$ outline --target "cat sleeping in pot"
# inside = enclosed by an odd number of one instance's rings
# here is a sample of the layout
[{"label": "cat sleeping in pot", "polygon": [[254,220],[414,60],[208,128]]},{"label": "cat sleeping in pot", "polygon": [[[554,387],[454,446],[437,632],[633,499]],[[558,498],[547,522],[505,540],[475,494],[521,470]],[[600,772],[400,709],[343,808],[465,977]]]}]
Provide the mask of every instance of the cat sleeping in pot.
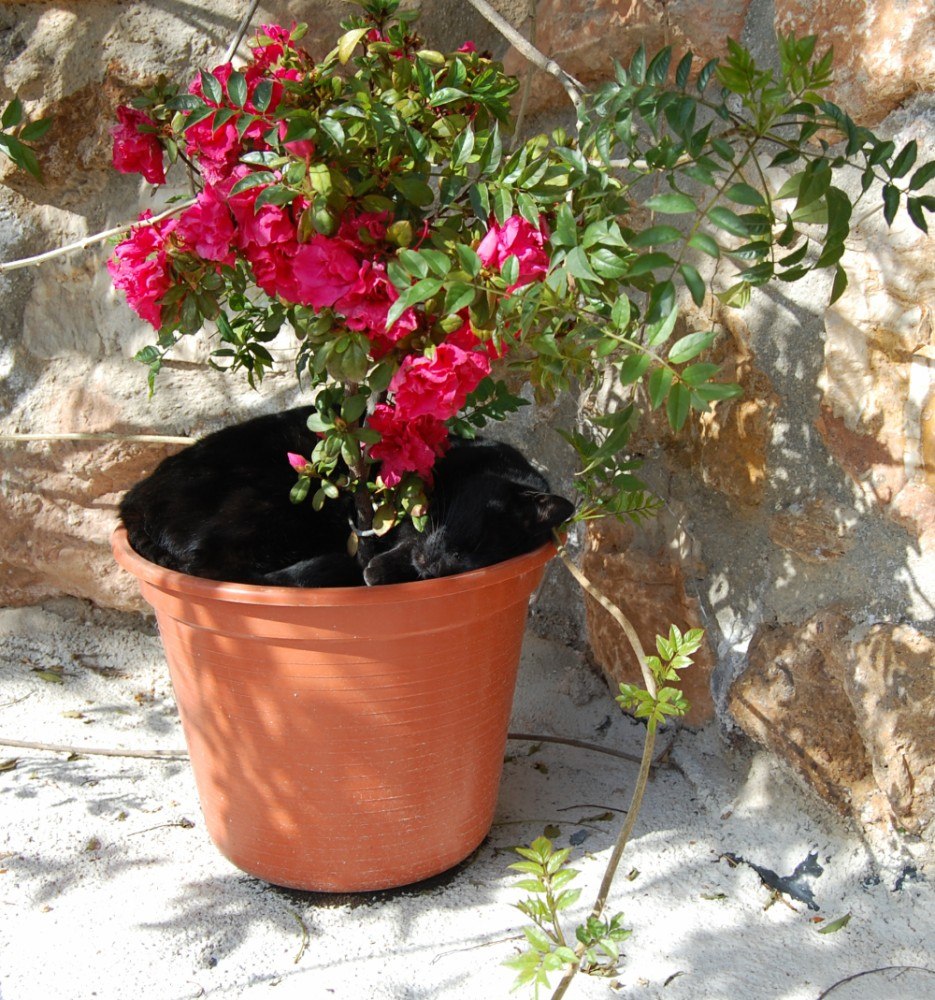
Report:
[{"label": "cat sleeping in pot", "polygon": [[536,549],[551,538],[553,529],[572,517],[575,508],[568,500],[549,491],[548,483],[514,447],[487,439],[453,440],[450,449],[434,466],[429,525],[422,533],[408,521],[349,555],[347,541],[353,529],[353,499],[345,494],[316,511],[310,504],[294,504],[288,495],[296,477],[285,456],[309,451],[315,439],[306,425],[312,406],[260,417],[217,431],[167,459],[125,495],[119,509],[132,549],[153,563],[191,575],[232,582],[301,587],[376,585],[442,577],[485,567]]}]

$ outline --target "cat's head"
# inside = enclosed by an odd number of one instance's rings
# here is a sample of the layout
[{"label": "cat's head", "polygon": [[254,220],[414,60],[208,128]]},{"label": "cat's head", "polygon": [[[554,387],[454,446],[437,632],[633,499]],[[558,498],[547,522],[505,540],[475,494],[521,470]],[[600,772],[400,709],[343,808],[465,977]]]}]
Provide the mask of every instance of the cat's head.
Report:
[{"label": "cat's head", "polygon": [[553,530],[572,516],[575,507],[565,498],[491,475],[476,476],[471,489],[460,491],[440,514],[439,520],[413,543],[412,563],[419,578],[426,579],[446,576],[490,566],[509,558],[534,550],[550,539]]}]

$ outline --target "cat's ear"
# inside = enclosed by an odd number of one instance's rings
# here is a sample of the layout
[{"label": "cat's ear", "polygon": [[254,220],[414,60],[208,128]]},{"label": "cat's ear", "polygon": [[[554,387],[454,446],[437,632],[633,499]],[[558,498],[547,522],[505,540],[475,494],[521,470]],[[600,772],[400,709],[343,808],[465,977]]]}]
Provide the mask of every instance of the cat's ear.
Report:
[{"label": "cat's ear", "polygon": [[572,517],[574,513],[574,505],[563,497],[554,494],[536,493],[530,495],[533,503],[534,516],[536,524],[549,529],[557,527]]}]

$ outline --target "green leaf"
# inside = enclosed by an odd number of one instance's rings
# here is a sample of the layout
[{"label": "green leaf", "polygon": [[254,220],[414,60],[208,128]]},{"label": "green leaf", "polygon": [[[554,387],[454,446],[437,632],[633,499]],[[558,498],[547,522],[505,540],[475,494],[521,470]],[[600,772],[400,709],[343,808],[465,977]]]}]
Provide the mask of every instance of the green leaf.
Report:
[{"label": "green leaf", "polygon": [[683,238],[683,233],[674,227],[666,225],[656,225],[639,232],[629,241],[631,247],[638,248],[663,245],[678,241]]},{"label": "green leaf", "polygon": [[465,91],[452,87],[443,87],[434,92],[429,102],[429,107],[438,107],[469,96]]},{"label": "green leaf", "polygon": [[848,280],[845,270],[838,264],[835,269],[835,274],[830,297],[829,304],[835,303],[841,296],[847,288]]},{"label": "green leaf", "polygon": [[800,209],[820,200],[830,187],[832,178],[832,170],[822,161],[815,161],[806,168],[803,174],[796,202],[796,209]]},{"label": "green leaf", "polygon": [[798,198],[799,191],[805,176],[805,172],[799,172],[788,178],[782,185],[774,197],[775,200],[783,200],[791,198]]},{"label": "green leaf", "polygon": [[693,199],[686,195],[678,192],[670,192],[653,196],[643,203],[643,207],[665,214],[686,214],[695,212],[697,207]]},{"label": "green leaf", "polygon": [[818,933],[823,934],[827,934],[834,933],[847,926],[851,919],[851,913],[848,913],[843,916],[833,921],[818,929]]},{"label": "green leaf", "polygon": [[884,219],[888,225],[892,225],[899,207],[900,195],[900,191],[894,184],[887,184],[883,186]]},{"label": "green leaf", "polygon": [[720,248],[716,241],[708,234],[701,232],[697,232],[688,241],[689,246],[699,250],[708,255],[716,259],[720,257]]},{"label": "green leaf", "polygon": [[766,202],[761,193],[751,186],[745,183],[738,183],[733,185],[724,192],[725,196],[732,201],[746,206],[759,207],[765,206]]},{"label": "green leaf", "polygon": [[669,391],[673,378],[673,373],[670,368],[660,367],[655,369],[650,377],[648,386],[650,398],[650,402],[653,409],[657,408],[666,396]]},{"label": "green leaf", "polygon": [[436,294],[442,286],[443,282],[438,278],[428,277],[422,279],[403,292],[390,309],[387,318],[387,330],[410,306],[423,302]]},{"label": "green leaf", "polygon": [[715,339],[715,331],[706,332],[695,332],[682,337],[673,344],[668,355],[668,360],[673,364],[680,364],[688,361],[709,348]]},{"label": "green leaf", "polygon": [[552,239],[553,246],[560,247],[573,247],[578,243],[576,219],[568,203],[562,202],[556,214],[556,224]]},{"label": "green leaf", "polygon": [[297,196],[297,192],[291,189],[281,185],[273,185],[268,187],[260,193],[254,203],[254,210],[258,211],[264,204],[282,205],[291,203]]},{"label": "green leaf", "polygon": [[706,383],[708,384],[694,387],[694,393],[706,402],[713,402],[735,398],[743,394],[740,386],[733,383]]},{"label": "green leaf", "polygon": [[627,274],[629,270],[628,262],[611,249],[604,247],[596,247],[590,253],[590,264],[599,277],[616,280]]},{"label": "green leaf", "polygon": [[457,138],[452,148],[452,166],[457,169],[465,165],[468,161],[473,151],[475,143],[475,136],[473,128],[468,127]]},{"label": "green leaf", "polygon": [[924,164],[916,170],[911,179],[909,185],[909,190],[919,190],[935,177],[935,159]]},{"label": "green leaf", "polygon": [[216,113],[216,109],[203,104],[200,104],[197,108],[191,111],[185,118],[183,130],[185,132],[202,122],[213,118]]},{"label": "green leaf", "polygon": [[434,202],[435,194],[426,182],[413,175],[395,175],[392,180],[393,186],[411,203],[421,208],[430,206]]},{"label": "green leaf", "polygon": [[704,65],[698,76],[696,83],[696,87],[699,93],[703,93],[711,77],[715,71],[718,65],[718,59],[713,59]]},{"label": "green leaf", "polygon": [[324,198],[328,198],[331,194],[333,189],[333,180],[329,169],[324,163],[310,163],[308,169],[308,180],[314,190]]},{"label": "green leaf", "polygon": [[691,395],[688,389],[680,382],[676,382],[669,393],[669,397],[666,401],[666,415],[669,420],[669,426],[675,431],[681,430],[688,416],[688,412],[691,407]]},{"label": "green leaf", "polygon": [[477,289],[470,285],[460,282],[456,282],[447,289],[444,309],[446,313],[450,314],[457,313],[461,310],[472,305],[477,295]]},{"label": "green leaf", "polygon": [[227,93],[232,103],[239,108],[243,108],[246,102],[248,90],[246,80],[243,74],[237,71],[233,71],[230,76],[227,83]]},{"label": "green leaf", "polygon": [[646,342],[651,348],[668,340],[670,334],[675,328],[675,322],[678,318],[679,313],[678,306],[673,304],[666,315],[659,319],[654,323],[650,323],[646,328]]},{"label": "green leaf", "polygon": [[424,258],[420,252],[409,249],[404,249],[399,252],[398,259],[408,273],[417,278],[424,278],[428,275],[429,269],[428,261]]},{"label": "green leaf", "polygon": [[23,127],[19,135],[22,141],[27,142],[34,142],[42,138],[49,130],[53,123],[52,119],[40,119],[29,123]]},{"label": "green leaf", "polygon": [[273,91],[273,84],[271,80],[263,79],[258,82],[254,90],[253,99],[253,103],[259,112],[265,112],[269,107]]},{"label": "green leaf", "polygon": [[501,277],[508,287],[512,286],[518,281],[520,268],[518,258],[511,254],[507,258],[501,267]]},{"label": "green leaf", "polygon": [[6,107],[0,117],[0,127],[7,129],[13,128],[21,123],[23,116],[23,105],[19,97],[15,97]]},{"label": "green leaf", "polygon": [[289,492],[290,501],[294,504],[299,504],[305,500],[309,492],[311,484],[311,479],[306,476],[301,476]]},{"label": "green leaf", "polygon": [[[512,884],[512,888],[530,892],[541,893],[545,892],[545,883],[540,879],[521,879]],[[517,867],[511,864],[510,868]]]},{"label": "green leaf", "polygon": [[695,305],[700,306],[704,303],[706,287],[705,283],[701,275],[695,267],[689,264],[680,264],[679,271],[688,287]]},{"label": "green leaf", "polygon": [[455,249],[460,261],[462,268],[472,277],[476,277],[479,273],[482,267],[481,261],[475,250],[469,246],[462,244],[457,244]]},{"label": "green leaf", "polygon": [[42,182],[42,173],[41,168],[33,150],[12,136],[0,133],[0,149],[4,149],[18,167],[25,170],[38,180]]},{"label": "green leaf", "polygon": [[231,190],[231,196],[235,195],[241,192],[258,186],[272,183],[276,180],[276,176],[273,172],[267,171],[256,171],[246,175],[237,182]]},{"label": "green leaf", "polygon": [[749,230],[744,220],[734,212],[723,206],[714,206],[707,214],[711,222],[718,227],[734,235],[744,237],[749,236]]},{"label": "green leaf", "polygon": [[683,382],[693,388],[704,383],[713,376],[720,370],[718,365],[707,363],[697,363],[688,366],[681,370],[680,375]]},{"label": "green leaf", "polygon": [[498,125],[494,125],[486,141],[478,163],[478,169],[481,176],[496,170],[502,158],[503,148]]},{"label": "green leaf", "polygon": [[551,941],[542,929],[536,926],[530,926],[528,925],[522,928],[524,934],[532,947],[541,953],[547,953],[551,951]]},{"label": "green leaf", "polygon": [[646,71],[646,78],[648,82],[658,85],[662,85],[666,80],[671,62],[672,51],[670,46],[666,46],[657,52],[651,61]]},{"label": "green leaf", "polygon": [[502,226],[512,214],[513,206],[513,197],[509,190],[503,188],[499,188],[494,192],[493,199],[493,205],[495,217]]},{"label": "green leaf", "polygon": [[590,265],[585,251],[580,247],[574,247],[569,253],[566,258],[565,265],[569,272],[576,278],[594,282],[600,285],[601,279],[594,272]]},{"label": "green leaf", "polygon": [[645,79],[646,65],[646,54],[644,46],[641,44],[633,55],[629,69],[629,73],[632,80],[638,84],[643,83]]},{"label": "green leaf", "polygon": [[616,329],[620,330],[624,330],[629,326],[631,315],[631,305],[629,300],[625,294],[619,294],[614,303],[611,313],[611,319]]},{"label": "green leaf", "polygon": [[201,71],[201,75],[202,89],[206,98],[216,105],[220,105],[223,99],[223,90],[221,82],[213,73]]},{"label": "green leaf", "polygon": [[346,140],[346,136],[343,126],[336,120],[329,117],[325,117],[319,120],[320,129],[327,134],[339,149],[343,146]]},{"label": "green leaf", "polygon": [[[582,891],[579,887],[574,889],[563,891],[556,899],[554,905],[557,912],[568,908],[573,905],[580,897]],[[557,877],[552,882],[557,881]]]},{"label": "green leaf", "polygon": [[367,407],[368,397],[362,394],[357,394],[346,399],[342,405],[341,410],[341,416],[347,422],[351,423],[357,421],[364,413]]},{"label": "green leaf", "polygon": [[923,211],[925,199],[910,196],[907,200],[907,212],[914,225],[923,232],[928,233],[928,224]]},{"label": "green leaf", "polygon": [[361,39],[368,33],[370,27],[363,27],[350,30],[339,38],[336,50],[339,62],[343,65],[348,62]]},{"label": "green leaf", "polygon": [[916,140],[910,140],[904,147],[894,161],[890,168],[889,173],[891,178],[901,178],[910,170],[916,161],[917,157],[918,149]]},{"label": "green leaf", "polygon": [[634,353],[629,356],[621,362],[618,368],[618,380],[622,385],[626,385],[635,382],[641,378],[648,369],[651,363],[651,358],[648,354]]},{"label": "green leaf", "polygon": [[684,90],[687,84],[689,78],[693,57],[690,51],[683,56],[678,65],[676,71],[676,84],[680,89]]},{"label": "green leaf", "polygon": [[675,262],[671,256],[662,252],[642,254],[631,267],[629,272],[632,277],[636,277],[653,271],[659,268],[670,268],[674,266]]}]

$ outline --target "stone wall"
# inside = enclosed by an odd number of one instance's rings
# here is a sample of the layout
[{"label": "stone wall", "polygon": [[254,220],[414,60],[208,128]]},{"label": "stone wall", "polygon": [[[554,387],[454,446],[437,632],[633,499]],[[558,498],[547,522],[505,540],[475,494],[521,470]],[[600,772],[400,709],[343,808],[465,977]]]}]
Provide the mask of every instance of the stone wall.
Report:
[{"label": "stone wall", "polygon": [[[636,443],[649,481],[666,500],[666,511],[647,531],[602,526],[582,541],[587,571],[633,615],[647,643],[670,623],[707,628],[707,646],[689,686],[695,724],[717,715],[770,748],[834,805],[868,823],[932,837],[933,739],[931,721],[935,624],[935,341],[935,254],[932,241],[901,220],[890,232],[870,206],[858,210],[846,257],[851,288],[830,311],[823,278],[758,294],[744,316],[718,315],[726,333],[717,348],[747,392],[676,438],[650,420]],[[247,4],[233,1],[91,2],[0,2],[0,102],[18,92],[31,116],[49,115],[56,121],[40,149],[47,180],[42,187],[0,162],[0,260],[24,257],[120,223],[167,197],[109,169],[113,107],[160,72],[186,80],[194,68],[220,59]],[[98,246],[36,268],[0,274],[0,432],[201,433],[249,413],[271,410],[298,398],[287,369],[269,376],[259,393],[197,369],[198,349],[169,366],[152,401],[146,398],[144,372],[131,358],[150,334],[111,291],[103,263],[108,251]],[[835,100],[899,144],[915,137],[923,157],[935,157],[935,12],[929,0],[884,5],[862,0],[735,0],[714,5],[693,0],[510,0],[497,7],[577,78],[592,85],[611,73],[610,55],[626,61],[641,42],[651,49],[667,42],[708,59],[722,52],[726,34],[741,38],[761,59],[771,60],[777,32],[817,33],[836,50]],[[0,604],[24,604],[65,593],[126,610],[139,602],[110,560],[107,541],[118,495],[164,455],[168,445],[83,442],[0,445]],[[526,64],[467,3],[423,0],[423,32],[441,48],[472,38],[526,76]],[[345,7],[336,0],[266,0],[257,10],[256,21],[310,21],[313,46],[331,38]],[[583,625],[595,659],[611,678],[629,677],[627,653],[599,610],[588,606]],[[538,411],[509,428],[567,484],[567,458],[549,427],[551,411]],[[538,607],[539,626],[575,641],[581,607],[556,574]],[[526,122],[541,127],[567,114],[565,94],[550,78],[532,72]],[[610,384],[601,404],[611,406],[620,395]]]}]

